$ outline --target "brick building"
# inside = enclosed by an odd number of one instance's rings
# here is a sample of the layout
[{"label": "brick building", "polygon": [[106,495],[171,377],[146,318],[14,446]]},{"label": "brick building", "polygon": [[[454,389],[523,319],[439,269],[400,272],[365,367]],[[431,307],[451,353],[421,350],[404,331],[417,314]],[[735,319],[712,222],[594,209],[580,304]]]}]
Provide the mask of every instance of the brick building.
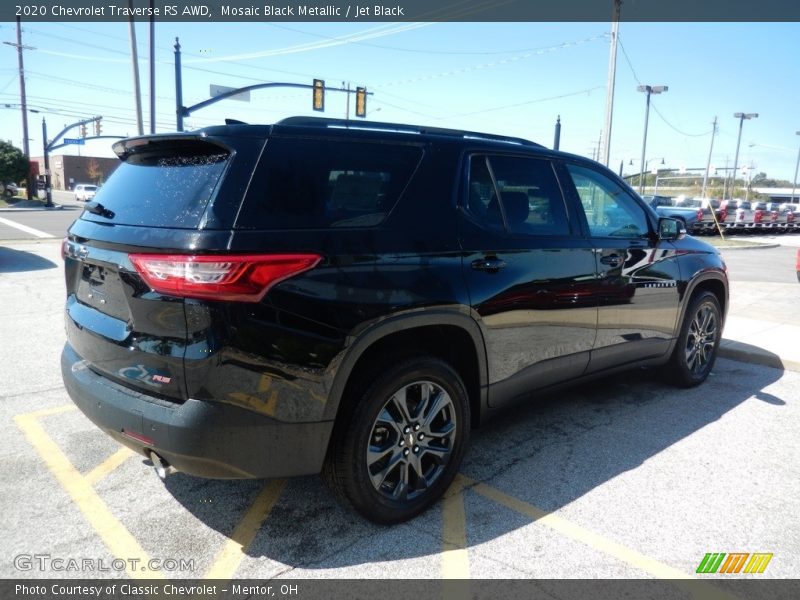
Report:
[{"label": "brick building", "polygon": [[[76,184],[83,183],[97,184],[105,181],[120,163],[119,159],[86,156],[64,155],[50,155],[51,184],[53,189],[64,190],[71,190]],[[34,157],[30,160],[39,164],[38,172],[41,176],[45,173],[43,157]]]}]

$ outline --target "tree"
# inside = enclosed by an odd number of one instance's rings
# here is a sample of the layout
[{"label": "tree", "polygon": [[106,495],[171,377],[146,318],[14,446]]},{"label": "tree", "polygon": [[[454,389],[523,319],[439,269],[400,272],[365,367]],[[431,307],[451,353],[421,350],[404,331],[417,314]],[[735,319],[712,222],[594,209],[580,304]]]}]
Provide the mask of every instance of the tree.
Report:
[{"label": "tree", "polygon": [[29,162],[21,150],[4,141],[0,141],[0,182],[12,182],[16,183],[20,182],[26,178],[29,170]]},{"label": "tree", "polygon": [[87,176],[95,183],[99,183],[99,182],[103,175],[103,173],[96,159],[92,158],[89,162],[87,166]]}]

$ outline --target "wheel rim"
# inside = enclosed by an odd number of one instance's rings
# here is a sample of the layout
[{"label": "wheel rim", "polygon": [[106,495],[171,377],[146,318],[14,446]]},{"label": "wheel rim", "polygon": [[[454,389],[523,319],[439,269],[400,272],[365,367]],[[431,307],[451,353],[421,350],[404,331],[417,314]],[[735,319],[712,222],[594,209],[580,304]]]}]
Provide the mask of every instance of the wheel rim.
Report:
[{"label": "wheel rim", "polygon": [[379,413],[371,429],[366,455],[367,472],[375,490],[388,499],[396,501],[411,500],[425,493],[442,475],[450,459],[457,431],[455,409],[451,397],[441,386],[429,381],[419,381],[407,385],[396,391],[387,401]]},{"label": "wheel rim", "polygon": [[704,304],[699,308],[690,324],[686,342],[685,354],[687,367],[694,374],[700,374],[707,368],[713,357],[718,328],[717,323],[716,312],[710,304]]}]

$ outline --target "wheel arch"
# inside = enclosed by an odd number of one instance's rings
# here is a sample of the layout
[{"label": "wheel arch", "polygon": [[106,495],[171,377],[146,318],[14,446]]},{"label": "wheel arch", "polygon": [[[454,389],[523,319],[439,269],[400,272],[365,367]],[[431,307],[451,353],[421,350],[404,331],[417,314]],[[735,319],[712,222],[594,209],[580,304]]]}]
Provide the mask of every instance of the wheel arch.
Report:
[{"label": "wheel arch", "polygon": [[423,312],[396,316],[377,323],[360,333],[350,345],[340,364],[332,386],[325,418],[338,422],[346,412],[347,403],[365,383],[366,374],[392,361],[421,354],[430,354],[446,361],[459,373],[466,388],[470,405],[472,425],[476,426],[486,408],[488,373],[484,341],[478,325],[469,315],[454,311],[427,311]]}]

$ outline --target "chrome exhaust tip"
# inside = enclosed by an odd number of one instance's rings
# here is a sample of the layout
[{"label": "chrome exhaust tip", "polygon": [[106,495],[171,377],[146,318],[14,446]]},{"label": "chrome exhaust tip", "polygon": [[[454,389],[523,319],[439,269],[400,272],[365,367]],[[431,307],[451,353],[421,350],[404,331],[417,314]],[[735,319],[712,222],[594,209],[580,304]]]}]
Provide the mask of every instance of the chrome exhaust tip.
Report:
[{"label": "chrome exhaust tip", "polygon": [[155,472],[162,481],[166,479],[166,477],[175,470],[170,466],[168,462],[153,451],[149,451],[149,458],[153,465]]}]

